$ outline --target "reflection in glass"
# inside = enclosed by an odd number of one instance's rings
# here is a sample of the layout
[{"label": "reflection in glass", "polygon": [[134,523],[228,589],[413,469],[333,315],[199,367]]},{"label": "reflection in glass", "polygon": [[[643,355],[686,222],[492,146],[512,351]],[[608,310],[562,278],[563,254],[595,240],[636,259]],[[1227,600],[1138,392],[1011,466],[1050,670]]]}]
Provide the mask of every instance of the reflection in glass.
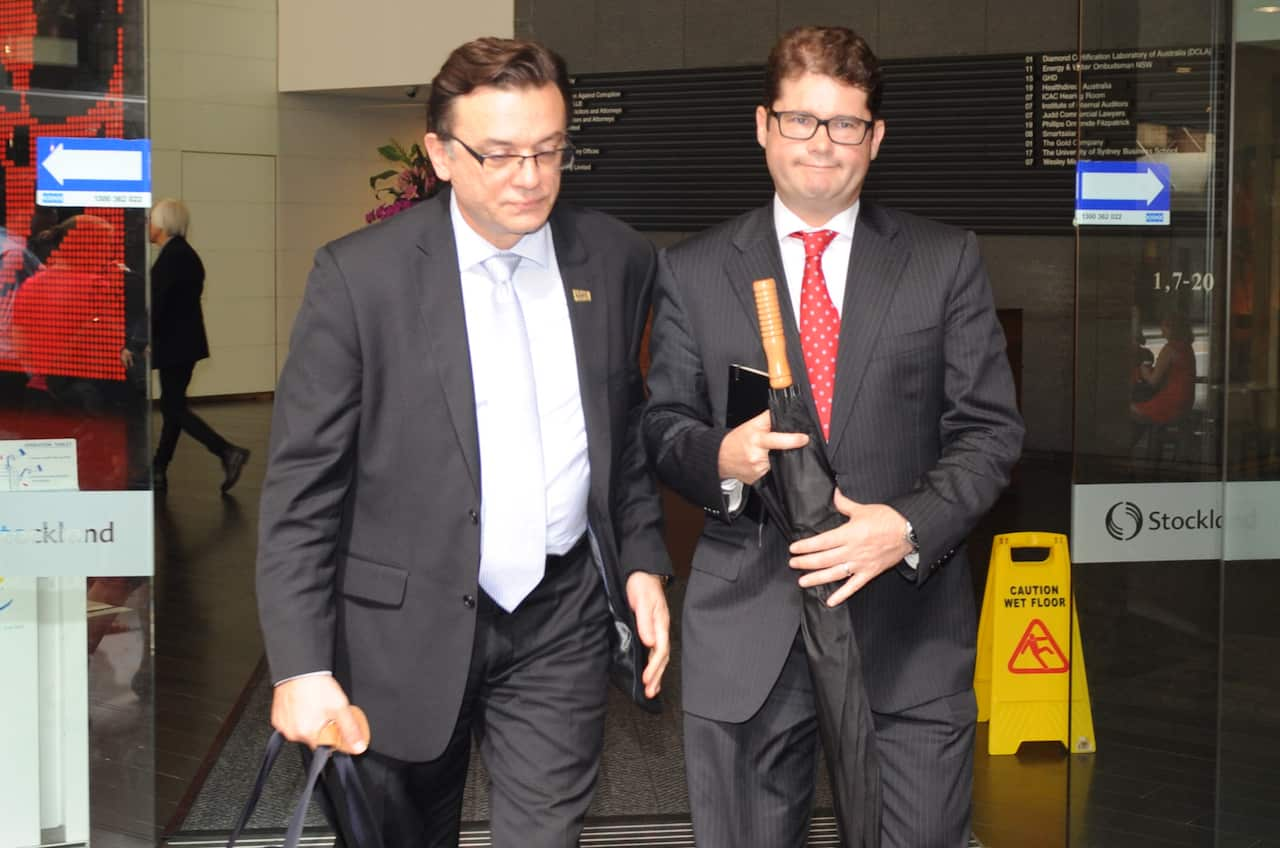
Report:
[{"label": "reflection in glass", "polygon": [[[75,470],[67,488],[103,491],[149,488],[147,371],[127,372],[119,354],[129,333],[146,326],[145,261],[145,210],[109,208],[59,208],[36,206],[37,140],[47,137],[145,138],[143,4],[138,0],[0,0],[0,209],[0,439],[9,453],[26,441],[75,439]],[[0,771],[0,845],[38,845],[91,842],[98,845],[153,845],[155,840],[151,686],[150,579],[108,576],[22,577],[3,574],[6,568],[31,574],[42,561],[30,528],[9,527],[0,513],[0,664],[8,683],[0,712],[4,769]],[[1,498],[32,498],[6,476],[0,486]],[[39,530],[57,536],[58,516]]]}]

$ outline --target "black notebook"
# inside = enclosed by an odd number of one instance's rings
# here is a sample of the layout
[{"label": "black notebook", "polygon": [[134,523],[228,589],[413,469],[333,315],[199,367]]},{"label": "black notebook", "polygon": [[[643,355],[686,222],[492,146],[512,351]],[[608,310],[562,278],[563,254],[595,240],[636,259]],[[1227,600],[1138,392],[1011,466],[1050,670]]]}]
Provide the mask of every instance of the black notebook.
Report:
[{"label": "black notebook", "polygon": [[769,379],[767,372],[734,363],[729,365],[729,383],[726,410],[726,427],[733,428],[756,416],[768,408]]}]

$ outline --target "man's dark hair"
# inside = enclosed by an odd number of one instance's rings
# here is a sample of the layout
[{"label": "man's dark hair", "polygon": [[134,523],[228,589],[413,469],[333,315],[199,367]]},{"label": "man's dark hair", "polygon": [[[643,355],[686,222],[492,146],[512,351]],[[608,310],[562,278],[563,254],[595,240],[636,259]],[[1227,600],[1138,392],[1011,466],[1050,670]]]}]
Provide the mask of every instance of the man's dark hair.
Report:
[{"label": "man's dark hair", "polygon": [[771,108],[778,98],[781,81],[809,73],[823,75],[866,92],[868,105],[873,117],[880,116],[881,78],[879,61],[865,40],[853,30],[842,27],[803,26],[792,29],[783,35],[770,53],[766,67],[764,108]]},{"label": "man's dark hair", "polygon": [[431,131],[443,136],[450,135],[453,99],[485,86],[500,88],[531,88],[553,83],[559,90],[565,103],[566,122],[572,117],[572,108],[568,73],[564,60],[556,53],[535,41],[485,37],[463,44],[451,53],[432,82],[428,102],[428,126]]}]

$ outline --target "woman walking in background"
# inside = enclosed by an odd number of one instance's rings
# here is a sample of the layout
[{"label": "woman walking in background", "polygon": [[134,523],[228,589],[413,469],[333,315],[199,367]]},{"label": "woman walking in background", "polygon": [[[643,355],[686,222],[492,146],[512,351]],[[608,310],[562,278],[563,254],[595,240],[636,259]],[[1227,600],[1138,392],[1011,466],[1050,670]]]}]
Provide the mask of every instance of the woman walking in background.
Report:
[{"label": "woman walking in background", "polygon": [[224,494],[236,483],[250,454],[249,450],[229,443],[188,407],[186,394],[196,363],[210,356],[201,305],[205,274],[203,263],[185,238],[189,223],[189,211],[179,200],[165,199],[155,204],[150,217],[150,241],[161,249],[151,269],[151,331],[152,367],[159,371],[163,425],[153,462],[153,487],[158,492],[167,490],[167,469],[180,435],[184,430],[220,459],[225,473],[221,488]]}]

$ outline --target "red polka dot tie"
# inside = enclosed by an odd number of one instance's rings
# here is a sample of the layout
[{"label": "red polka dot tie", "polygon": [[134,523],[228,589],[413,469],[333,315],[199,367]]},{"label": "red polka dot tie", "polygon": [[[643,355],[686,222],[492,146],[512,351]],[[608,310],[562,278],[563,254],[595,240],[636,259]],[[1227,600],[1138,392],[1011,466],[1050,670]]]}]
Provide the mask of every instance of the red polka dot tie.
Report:
[{"label": "red polka dot tie", "polygon": [[794,232],[790,237],[802,239],[805,250],[805,260],[801,294],[799,327],[805,364],[824,437],[829,440],[840,318],[828,291],[821,263],[822,254],[837,234],[829,229],[812,232]]}]

